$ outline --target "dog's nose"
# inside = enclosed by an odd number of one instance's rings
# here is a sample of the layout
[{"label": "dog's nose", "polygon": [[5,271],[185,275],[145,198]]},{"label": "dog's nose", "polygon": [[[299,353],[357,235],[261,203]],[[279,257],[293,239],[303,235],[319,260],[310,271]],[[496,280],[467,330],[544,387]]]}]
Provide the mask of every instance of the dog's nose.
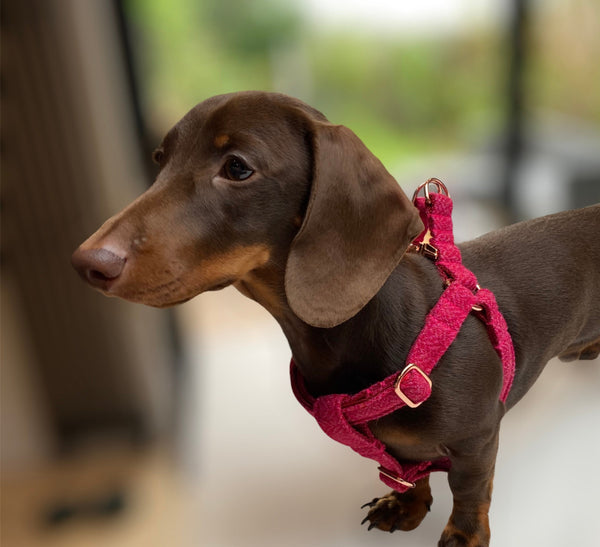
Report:
[{"label": "dog's nose", "polygon": [[78,272],[82,278],[96,288],[103,289],[107,289],[111,282],[118,278],[121,274],[125,265],[126,259],[104,248],[94,249],[83,249],[79,248],[73,254],[71,260],[73,266]]}]

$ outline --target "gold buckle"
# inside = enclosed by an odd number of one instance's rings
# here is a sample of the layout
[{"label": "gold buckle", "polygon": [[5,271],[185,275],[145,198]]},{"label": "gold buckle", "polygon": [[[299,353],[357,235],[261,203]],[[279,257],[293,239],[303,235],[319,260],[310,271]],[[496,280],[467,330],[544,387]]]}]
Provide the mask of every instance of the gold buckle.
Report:
[{"label": "gold buckle", "polygon": [[417,365],[413,364],[408,364],[400,374],[398,378],[395,383],[394,390],[396,394],[405,404],[411,408],[416,408],[421,405],[423,401],[419,402],[415,402],[410,399],[407,395],[402,392],[401,387],[401,383],[404,377],[410,372],[414,370],[418,372],[427,382],[430,388],[432,387],[432,382],[428,375],[420,369]]},{"label": "gold buckle", "polygon": [[429,179],[424,183],[421,184],[415,191],[413,195],[413,204],[420,193],[420,191],[424,189],[426,203],[429,204],[431,203],[429,187],[431,185],[435,185],[437,192],[446,196],[450,197],[448,190],[444,183],[439,179],[434,177]]},{"label": "gold buckle", "polygon": [[433,260],[438,260],[439,252],[437,248],[429,243],[422,242],[417,244],[413,243],[409,245],[408,251],[411,252],[416,253]]},{"label": "gold buckle", "polygon": [[397,476],[391,472],[380,466],[378,469],[381,474],[394,481],[405,487],[413,488],[417,485],[415,483],[407,481]]}]

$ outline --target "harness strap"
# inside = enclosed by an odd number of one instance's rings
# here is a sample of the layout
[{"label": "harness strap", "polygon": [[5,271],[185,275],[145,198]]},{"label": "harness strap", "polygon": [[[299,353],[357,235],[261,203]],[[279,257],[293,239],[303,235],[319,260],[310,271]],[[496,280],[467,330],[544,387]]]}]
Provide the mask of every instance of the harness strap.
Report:
[{"label": "harness strap", "polygon": [[[386,446],[373,435],[366,422],[371,420],[358,419],[362,423],[356,423],[348,418],[347,412],[352,413],[353,403],[361,404],[357,400],[364,391],[354,396],[339,394],[328,395],[315,398],[310,395],[306,389],[303,379],[293,360],[290,369],[293,389],[295,396],[308,412],[316,419],[323,431],[331,438],[351,448],[361,456],[377,461],[380,465],[380,480],[391,488],[400,492],[404,492],[414,487],[417,480],[425,477],[434,471],[448,471],[450,467],[450,461],[445,458],[433,462],[429,461],[405,463],[401,463],[388,452]],[[388,395],[394,388],[384,387],[385,381],[380,383],[382,389],[380,395]],[[395,400],[391,398],[395,407],[399,399],[396,395]],[[384,411],[384,415],[390,413]]]},{"label": "harness strap", "polygon": [[[430,397],[432,385],[429,375],[455,339],[468,315],[475,310],[486,325],[492,343],[503,363],[503,385],[500,398],[504,403],[509,392],[514,375],[515,358],[512,342],[507,326],[491,291],[478,287],[476,276],[463,265],[460,252],[454,243],[451,215],[452,203],[443,184],[435,178],[418,188],[413,200],[423,219],[425,229],[412,246],[433,258],[446,286],[439,300],[426,317],[425,324],[409,352],[406,366],[402,372],[394,374],[354,395],[335,394],[314,398],[307,391],[303,379],[293,361],[291,365],[292,388],[297,399],[316,420],[327,435],[351,448],[361,455],[379,462],[380,479],[391,488],[403,492],[413,487],[416,481],[437,470],[448,471],[451,462],[446,458],[434,461],[401,463],[388,453],[385,445],[372,434],[367,423],[388,415],[405,406],[415,408]],[[439,192],[429,195],[429,184],[436,184]],[[416,195],[424,186],[426,195],[425,199]]]},{"label": "harness strap", "polygon": [[[462,256],[454,241],[452,217],[453,204],[444,185],[437,179],[431,179],[416,190],[413,201],[420,213],[425,229],[412,245],[417,246],[422,243],[426,235],[430,235],[428,246],[433,249],[437,256],[435,263],[441,276],[449,286],[442,295],[440,302],[452,286],[460,285],[472,292],[473,298],[471,308],[484,323],[493,346],[502,361],[503,367],[503,385],[499,400],[505,402],[513,382],[515,370],[515,355],[511,337],[504,317],[500,311],[493,292],[479,286],[476,276],[462,264]],[[427,324],[432,317],[431,312],[426,319],[426,324],[410,352],[408,358],[409,363],[416,362],[432,354],[436,339],[435,332],[424,336]],[[429,195],[428,188],[430,184],[435,184],[440,192]],[[451,311],[451,306],[436,310],[437,305],[432,311],[446,315],[445,311]],[[458,315],[449,319],[452,328],[457,326]],[[451,301],[459,306],[466,306],[466,302],[460,302],[459,297]],[[418,197],[418,191],[425,187],[426,197]],[[466,293],[463,298],[468,299]],[[443,353],[438,356],[439,361]],[[458,326],[455,336],[460,328]]]}]

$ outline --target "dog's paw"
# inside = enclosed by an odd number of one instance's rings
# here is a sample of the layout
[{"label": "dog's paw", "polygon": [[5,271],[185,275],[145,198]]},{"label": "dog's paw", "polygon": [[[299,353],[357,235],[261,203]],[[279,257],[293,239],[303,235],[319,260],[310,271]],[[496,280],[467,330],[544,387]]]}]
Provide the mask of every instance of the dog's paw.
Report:
[{"label": "dog's paw", "polygon": [[467,534],[458,533],[448,534],[444,533],[438,543],[438,547],[488,547],[490,542],[482,538],[475,536],[467,537]]},{"label": "dog's paw", "polygon": [[377,528],[384,531],[391,532],[398,530],[408,531],[416,528],[430,510],[433,500],[428,487],[426,491],[411,491],[403,494],[393,491],[381,498],[376,498],[362,507],[370,507],[367,515],[361,524],[369,523],[368,529]]},{"label": "dog's paw", "polygon": [[456,527],[453,522],[454,514],[450,521],[447,525],[442,534],[438,547],[489,547],[490,535],[487,513],[476,513],[461,519],[463,526],[462,530]]}]

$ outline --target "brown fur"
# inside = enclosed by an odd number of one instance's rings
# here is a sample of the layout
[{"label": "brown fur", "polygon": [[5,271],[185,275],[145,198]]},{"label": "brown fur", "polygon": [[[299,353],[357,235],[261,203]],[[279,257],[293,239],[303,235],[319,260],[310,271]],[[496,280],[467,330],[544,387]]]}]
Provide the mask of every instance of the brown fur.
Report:
[{"label": "brown fur", "polygon": [[[72,261],[83,277],[106,294],[160,307],[180,303],[204,291],[232,284],[273,313],[287,337],[295,360],[313,394],[355,392],[402,369],[410,346],[422,327],[426,315],[444,288],[433,262],[421,256],[403,254],[422,226],[417,213],[391,176],[350,130],[328,123],[323,114],[285,95],[250,92],[215,97],[196,106],[168,133],[155,155],[161,169],[153,186],[129,207],[108,221],[77,250]],[[594,358],[600,350],[600,246],[579,243],[600,241],[600,205],[506,227],[460,246],[465,263],[478,277],[480,284],[494,291],[513,338],[517,363],[515,382],[505,406],[499,400],[503,369],[481,321],[470,315],[454,343],[432,374],[433,396],[418,409],[400,411],[371,425],[374,432],[398,459],[429,460],[448,456],[453,464],[448,476],[454,499],[454,509],[439,546],[486,546],[489,542],[488,512],[501,417],[527,392],[551,357]],[[428,481],[403,496],[393,493],[371,507],[368,520],[384,529],[412,527],[420,522],[430,501]],[[253,172],[244,181],[230,175],[227,166],[234,156]]]}]

